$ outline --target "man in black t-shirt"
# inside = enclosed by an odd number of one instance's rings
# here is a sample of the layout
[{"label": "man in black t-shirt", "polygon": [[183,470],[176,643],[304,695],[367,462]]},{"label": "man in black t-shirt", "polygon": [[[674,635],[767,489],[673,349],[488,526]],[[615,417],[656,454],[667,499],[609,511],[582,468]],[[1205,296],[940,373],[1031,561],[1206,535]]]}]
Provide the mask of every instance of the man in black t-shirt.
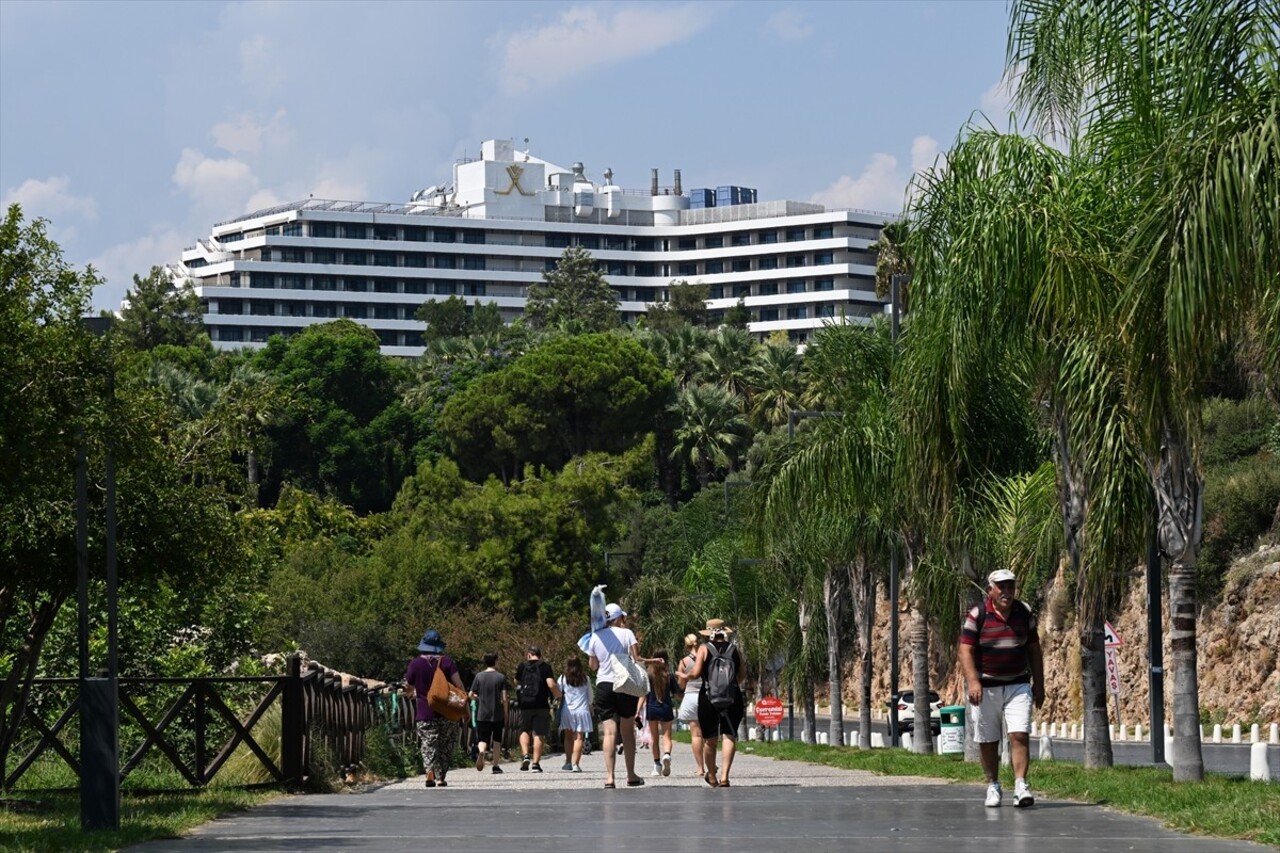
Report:
[{"label": "man in black t-shirt", "polygon": [[470,693],[471,697],[476,700],[476,716],[477,746],[476,767],[477,771],[483,770],[486,750],[493,746],[492,773],[501,774],[500,763],[508,700],[507,680],[504,674],[496,670],[497,652],[487,652],[483,658],[486,668],[474,677]]},{"label": "man in black t-shirt", "polygon": [[[515,678],[518,696],[520,742],[522,754],[520,769],[542,772],[540,761],[545,739],[550,730],[550,698],[560,698],[561,692],[555,681],[551,666],[541,659],[541,649],[537,646],[528,646],[526,660],[517,667]],[[532,750],[529,744],[532,737]]]}]

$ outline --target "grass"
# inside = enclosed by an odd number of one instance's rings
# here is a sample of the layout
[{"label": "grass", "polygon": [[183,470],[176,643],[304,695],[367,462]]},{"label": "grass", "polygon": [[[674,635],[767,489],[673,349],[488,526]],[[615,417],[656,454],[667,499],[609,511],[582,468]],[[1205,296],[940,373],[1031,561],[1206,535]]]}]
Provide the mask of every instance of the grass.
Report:
[{"label": "grass", "polygon": [[0,796],[0,851],[109,851],[150,840],[177,837],[217,817],[263,803],[282,795],[278,789],[208,788],[199,790],[146,794],[122,793],[121,828],[115,831],[83,832],[80,827],[80,799],[77,793],[27,793],[20,791]]},{"label": "grass", "polygon": [[[1171,769],[1120,766],[1090,771],[1075,763],[1058,761],[1033,761],[1031,769],[1031,785],[1039,793],[1062,799],[1106,805],[1121,812],[1157,818],[1174,830],[1204,835],[1251,840],[1280,847],[1280,785],[1251,781],[1243,777],[1208,774],[1203,783],[1173,783]],[[742,742],[739,748],[758,756],[801,761],[848,769],[866,770],[884,775],[912,775],[979,783],[985,780],[978,763],[967,763],[959,755],[918,755],[899,749],[863,750],[788,742]]]}]

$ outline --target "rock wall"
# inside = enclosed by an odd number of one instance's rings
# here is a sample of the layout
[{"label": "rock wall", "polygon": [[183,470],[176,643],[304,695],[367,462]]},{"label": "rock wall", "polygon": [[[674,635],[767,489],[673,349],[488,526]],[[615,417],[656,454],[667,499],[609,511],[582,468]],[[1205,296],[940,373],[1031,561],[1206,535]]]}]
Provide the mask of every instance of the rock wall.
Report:
[{"label": "rock wall", "polygon": [[[1200,704],[1207,723],[1242,724],[1280,722],[1280,545],[1265,546],[1234,564],[1221,599],[1201,607],[1197,639]],[[1079,722],[1082,715],[1080,664],[1074,620],[1051,591],[1040,617],[1047,683],[1045,707],[1035,716],[1045,722]],[[1123,640],[1119,658],[1122,687],[1120,711],[1123,724],[1149,727],[1147,629],[1144,581],[1135,580],[1121,610],[1110,621]],[[931,640],[932,684],[947,705],[962,702],[963,688],[956,668],[954,638],[942,644],[935,635]],[[878,711],[886,708],[891,689],[889,683],[889,609],[882,600],[877,616],[878,628],[874,653],[873,694]],[[1166,722],[1171,722],[1172,680],[1167,596],[1162,602],[1165,629],[1164,644]],[[910,614],[904,611],[900,618],[900,690],[911,688],[911,665],[906,630]],[[860,676],[858,664],[853,662],[845,679],[846,704],[855,707]],[[1115,700],[1110,698],[1111,717],[1115,722]]]}]

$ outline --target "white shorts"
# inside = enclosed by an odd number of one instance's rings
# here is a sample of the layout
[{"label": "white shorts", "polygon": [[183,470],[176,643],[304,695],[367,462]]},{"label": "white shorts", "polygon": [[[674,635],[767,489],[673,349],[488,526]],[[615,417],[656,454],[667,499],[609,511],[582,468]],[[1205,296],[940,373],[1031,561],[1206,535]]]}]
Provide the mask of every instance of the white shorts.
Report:
[{"label": "white shorts", "polygon": [[686,692],[683,697],[682,701],[677,713],[677,719],[682,722],[696,722],[698,719],[698,691],[696,688]]},{"label": "white shorts", "polygon": [[974,741],[978,743],[993,743],[1001,740],[1001,718],[1003,717],[1005,732],[1029,732],[1033,705],[1032,686],[1028,683],[982,688],[982,704],[968,706],[974,723]]}]

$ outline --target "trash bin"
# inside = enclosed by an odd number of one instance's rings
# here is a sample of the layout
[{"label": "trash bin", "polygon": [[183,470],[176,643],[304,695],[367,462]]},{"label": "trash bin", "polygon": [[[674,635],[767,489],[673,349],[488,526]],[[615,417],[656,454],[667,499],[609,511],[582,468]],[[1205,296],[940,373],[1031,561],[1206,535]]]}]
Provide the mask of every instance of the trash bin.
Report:
[{"label": "trash bin", "polygon": [[965,728],[965,707],[962,705],[942,706],[939,711],[940,719],[940,727],[939,750],[940,754],[962,754],[964,750]]}]

